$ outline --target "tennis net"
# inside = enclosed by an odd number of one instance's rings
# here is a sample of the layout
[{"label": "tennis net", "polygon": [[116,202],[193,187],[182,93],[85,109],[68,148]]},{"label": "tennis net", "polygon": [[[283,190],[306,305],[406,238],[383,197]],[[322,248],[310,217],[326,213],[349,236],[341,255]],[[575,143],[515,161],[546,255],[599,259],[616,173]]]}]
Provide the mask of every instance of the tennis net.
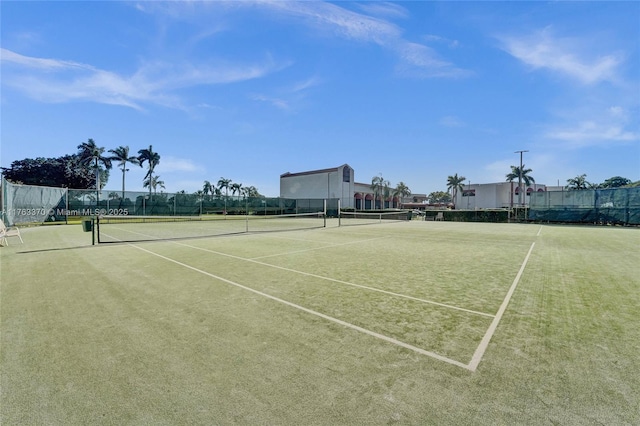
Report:
[{"label": "tennis net", "polygon": [[395,222],[411,220],[411,211],[397,210],[399,211],[375,212],[365,212],[341,211],[339,215],[339,226],[367,225],[372,224],[377,224],[391,222]]},{"label": "tennis net", "polygon": [[323,212],[308,213],[276,215],[211,215],[189,216],[135,216],[131,215],[115,216],[99,216],[96,220],[95,230],[98,243],[111,243],[134,242],[194,238],[249,233],[287,231],[326,227],[326,219]]}]

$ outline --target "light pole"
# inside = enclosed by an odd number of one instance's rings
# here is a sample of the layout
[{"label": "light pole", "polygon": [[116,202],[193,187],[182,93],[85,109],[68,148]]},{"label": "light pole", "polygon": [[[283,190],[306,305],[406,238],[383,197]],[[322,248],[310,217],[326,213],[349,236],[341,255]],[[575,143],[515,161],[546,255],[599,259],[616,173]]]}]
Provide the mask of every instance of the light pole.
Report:
[{"label": "light pole", "polygon": [[518,197],[518,201],[519,205],[522,205],[522,178],[523,158],[523,153],[526,152],[530,152],[527,150],[521,150],[519,151],[515,151],[515,153],[519,153],[520,155],[520,166],[518,176],[518,190],[519,192]]}]

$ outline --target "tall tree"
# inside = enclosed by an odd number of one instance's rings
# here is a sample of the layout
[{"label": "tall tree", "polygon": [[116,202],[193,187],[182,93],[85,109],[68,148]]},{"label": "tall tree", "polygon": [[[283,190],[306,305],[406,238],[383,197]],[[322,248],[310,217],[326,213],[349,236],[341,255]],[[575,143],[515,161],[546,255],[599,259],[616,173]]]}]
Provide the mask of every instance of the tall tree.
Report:
[{"label": "tall tree", "polygon": [[373,176],[370,187],[374,193],[374,204],[376,199],[380,198],[380,208],[384,210],[384,202],[385,192],[389,192],[390,185],[389,181],[385,180],[381,175],[377,176]]},{"label": "tall tree", "polygon": [[241,192],[242,190],[243,195],[247,197],[253,197],[258,198],[256,197],[261,197],[261,195],[258,190],[255,186],[249,186],[247,187],[242,187]]},{"label": "tall tree", "polygon": [[506,175],[506,181],[511,182],[516,179],[521,179],[528,187],[531,183],[535,183],[535,179],[529,174],[532,172],[532,169],[527,169],[524,164],[521,171],[520,166],[511,166],[511,172]]},{"label": "tall tree", "polygon": [[225,190],[225,196],[228,196],[228,190],[232,181],[231,179],[227,179],[222,177],[217,181],[217,186],[220,191]]},{"label": "tall tree", "polygon": [[[142,149],[138,151],[139,156],[138,157],[141,167],[146,161],[148,166],[148,171],[144,178],[147,182],[152,182],[151,177],[152,179],[155,167],[159,164],[160,160],[160,155],[154,151],[151,144],[148,149]],[[151,195],[152,188],[149,184],[149,194]]]},{"label": "tall tree", "polygon": [[456,174],[452,176],[448,176],[447,181],[447,187],[450,192],[453,201],[454,209],[456,208],[456,201],[458,190],[462,191],[464,187],[463,188],[463,183],[467,178],[463,176],[459,176],[456,172]]},{"label": "tall tree", "polygon": [[[64,187],[78,189],[87,189],[92,188],[95,184],[95,174],[92,170],[79,166],[79,158],[77,154],[74,154],[56,158],[46,158],[40,157],[33,159],[28,159],[13,161],[9,168],[1,167],[2,173],[6,179],[12,182],[30,185],[37,185],[57,187]],[[102,171],[106,174],[109,171]]]},{"label": "tall tree", "polygon": [[535,179],[530,175],[533,169],[527,169],[523,163],[522,168],[518,166],[511,166],[511,172],[506,175],[506,182],[512,182],[517,179],[518,181],[518,192],[519,204],[522,204],[522,193],[525,192],[520,186],[523,181],[527,187],[532,183],[535,183]]},{"label": "tall tree", "polygon": [[393,193],[394,197],[399,197],[399,206],[402,202],[402,198],[408,196],[412,193],[411,192],[409,188],[405,183],[401,181],[396,186]]},{"label": "tall tree", "polygon": [[130,170],[126,168],[127,162],[136,165],[141,165],[139,158],[135,156],[129,154],[129,146],[120,146],[114,149],[108,151],[115,154],[109,158],[114,161],[119,161],[118,165],[122,171],[122,198],[124,201],[125,195],[125,180],[126,172]]},{"label": "tall tree", "polygon": [[218,188],[220,191],[225,190],[224,207],[224,214],[226,214],[227,210],[227,206],[228,190],[232,180],[221,177],[218,181],[217,184]]},{"label": "tall tree", "polygon": [[106,170],[110,170],[112,166],[111,158],[103,155],[105,150],[104,146],[99,148],[93,139],[89,138],[87,142],[84,142],[78,145],[78,154],[81,165],[92,168],[95,174],[96,199],[99,200],[99,192],[102,186],[100,179],[101,172],[100,168],[102,164]]},{"label": "tall tree", "polygon": [[582,190],[587,189],[593,186],[591,183],[586,180],[586,173],[581,175],[574,177],[576,178],[567,179],[567,184],[566,189],[571,190]]},{"label": "tall tree", "polygon": [[206,180],[205,180],[203,185],[202,192],[205,196],[208,194],[214,195],[215,188],[211,183],[210,181]]},{"label": "tall tree", "polygon": [[144,180],[143,185],[144,188],[148,187],[151,191],[152,189],[154,194],[158,193],[157,192],[157,188],[159,187],[163,189],[165,189],[164,181],[158,179],[161,177],[157,175],[155,176],[148,175],[148,177]]},{"label": "tall tree", "polygon": [[242,188],[242,184],[240,183],[233,183],[230,185],[232,192],[232,196],[235,196],[236,193],[240,194],[241,188]]},{"label": "tall tree", "polygon": [[600,183],[599,187],[604,188],[617,188],[626,186],[632,183],[633,182],[629,179],[619,176],[615,176],[605,180],[601,185]]}]

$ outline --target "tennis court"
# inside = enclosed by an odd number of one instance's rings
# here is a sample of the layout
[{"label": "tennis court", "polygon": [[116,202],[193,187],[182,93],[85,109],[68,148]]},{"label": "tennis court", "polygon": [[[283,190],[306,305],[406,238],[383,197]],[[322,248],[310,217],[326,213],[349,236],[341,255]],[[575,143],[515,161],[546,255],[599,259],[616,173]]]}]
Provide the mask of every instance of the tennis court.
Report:
[{"label": "tennis court", "polygon": [[[638,275],[640,233],[635,229],[578,228],[531,225],[409,221],[337,227],[337,220],[317,217],[295,218],[290,231],[272,232],[270,226],[247,232],[247,218],[209,223],[112,223],[100,232],[113,243],[131,234],[144,241],[91,246],[89,234],[72,225],[23,229],[24,243],[2,247],[2,416],[8,424],[21,423],[367,424],[560,423],[634,423],[639,418],[637,400],[640,339],[636,309],[640,301]],[[202,238],[180,238],[180,234],[204,226],[220,234]]]}]

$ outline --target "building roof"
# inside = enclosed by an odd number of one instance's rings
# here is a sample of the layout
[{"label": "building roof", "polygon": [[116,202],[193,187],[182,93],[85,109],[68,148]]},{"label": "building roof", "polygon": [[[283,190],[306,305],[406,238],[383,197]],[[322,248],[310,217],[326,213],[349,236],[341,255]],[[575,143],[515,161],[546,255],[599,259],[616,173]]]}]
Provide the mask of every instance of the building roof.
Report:
[{"label": "building roof", "polygon": [[344,164],[338,167],[322,169],[295,173],[286,172],[286,173],[280,175],[280,178],[294,177],[299,176],[318,174],[322,174],[332,172],[336,172],[341,168],[346,166],[347,167],[351,168],[348,164]]}]

